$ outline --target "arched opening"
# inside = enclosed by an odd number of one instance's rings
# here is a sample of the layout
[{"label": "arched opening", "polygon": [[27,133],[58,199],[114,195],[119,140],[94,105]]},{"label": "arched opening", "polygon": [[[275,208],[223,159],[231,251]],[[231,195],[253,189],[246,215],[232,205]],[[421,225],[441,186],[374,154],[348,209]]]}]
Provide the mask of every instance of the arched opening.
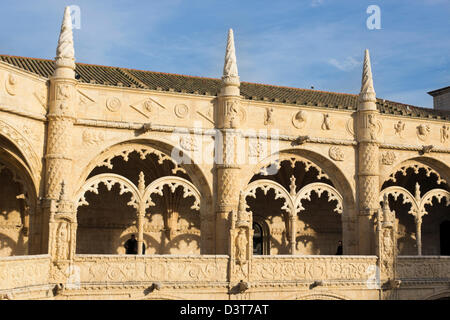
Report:
[{"label": "arched opening", "polygon": [[276,199],[276,192],[272,189],[265,192],[259,188],[255,192],[255,197],[247,197],[247,203],[253,215],[253,221],[261,228],[261,243],[260,254],[266,255],[289,254],[289,244],[287,232],[288,228],[287,222],[289,221],[287,213],[283,208],[284,199]]},{"label": "arched opening", "polygon": [[269,255],[271,250],[271,238],[268,224],[264,221],[264,217],[256,215],[257,216],[253,216],[253,255]]},{"label": "arched opening", "polygon": [[[167,154],[146,145],[138,146],[129,146],[125,145],[123,150],[118,149],[108,153],[89,174],[87,181],[80,190],[78,214],[77,253],[97,253],[120,254],[125,253],[124,243],[133,235],[142,240],[146,249],[144,254],[199,254],[201,246],[200,198],[199,193],[192,183],[190,177],[185,170],[177,165]],[[102,239],[103,245],[96,245],[95,249],[82,249],[92,247],[93,237]]]},{"label": "arched opening", "polygon": [[308,200],[302,200],[302,204],[304,208],[298,215],[297,244],[297,253],[304,255],[332,255],[336,254],[339,241],[342,241],[342,228],[341,215],[333,210],[336,208],[336,200],[328,201],[328,196],[325,192],[319,196],[316,192],[312,192]]},{"label": "arched opening", "polygon": [[420,162],[410,160],[401,165],[383,182],[382,193],[390,189],[389,205],[391,210],[395,212],[397,227],[397,244],[400,255],[441,255],[441,249],[440,228],[442,223],[449,218],[450,210],[450,196],[449,192],[450,188],[447,182],[442,177],[439,172],[427,165]]},{"label": "arched opening", "polygon": [[5,138],[0,135],[0,257],[5,256],[26,255],[32,253],[39,253],[41,249],[39,241],[41,230],[37,228],[38,222],[33,214],[35,212],[36,196],[34,186],[25,162],[22,155],[15,145]]},{"label": "arched opening", "polygon": [[77,216],[78,221],[77,234],[76,253],[81,254],[125,254],[124,243],[130,238],[131,234],[137,235],[137,229],[136,225],[137,221],[136,209],[126,204],[132,199],[130,193],[120,194],[120,184],[115,184],[109,191],[105,184],[99,184],[97,193],[92,192],[88,192],[84,195],[85,199],[88,204],[78,207]]},{"label": "arched opening", "polygon": [[440,255],[450,256],[450,220],[445,220],[447,221],[443,221],[440,225],[439,236],[440,234]]},{"label": "arched opening", "polygon": [[[281,154],[278,160],[265,165],[253,176],[247,190],[252,188],[251,197],[247,199],[248,206],[253,215],[253,219],[258,216],[265,217],[264,221],[268,226],[268,236],[270,249],[267,254],[280,254],[327,255],[336,254],[339,242],[343,240],[342,227],[343,199],[334,187],[330,178],[321,168],[311,161],[295,154]],[[264,236],[261,243],[264,249]]]},{"label": "arched opening", "polygon": [[253,255],[262,255],[263,253],[263,234],[261,224],[253,222]]},{"label": "arched opening", "polygon": [[151,195],[151,200],[155,204],[146,209],[144,228],[144,238],[152,239],[147,247],[149,254],[200,254],[201,243],[200,238],[200,222],[201,223],[199,210],[193,209],[195,201],[193,196],[185,196],[185,189],[181,186],[172,189],[169,184],[164,184],[160,189],[160,193]]}]

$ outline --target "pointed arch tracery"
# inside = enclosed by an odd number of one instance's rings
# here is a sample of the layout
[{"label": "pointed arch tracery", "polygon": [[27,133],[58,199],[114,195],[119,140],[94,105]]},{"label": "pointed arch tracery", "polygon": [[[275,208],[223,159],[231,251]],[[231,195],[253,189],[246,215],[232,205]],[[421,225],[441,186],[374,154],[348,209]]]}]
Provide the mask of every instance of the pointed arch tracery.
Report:
[{"label": "pointed arch tracery", "polygon": [[263,191],[265,196],[269,190],[273,190],[275,193],[275,200],[280,199],[280,198],[284,200],[284,203],[281,209],[285,211],[290,215],[292,215],[294,206],[293,199],[283,186],[276,182],[271,180],[261,179],[263,180],[257,180],[249,184],[244,191],[244,196],[247,197],[249,196],[256,199],[256,191],[259,189]]},{"label": "pointed arch tracery", "polygon": [[124,177],[116,174],[110,173],[106,173],[104,174],[100,174],[88,179],[82,187],[77,193],[75,197],[75,207],[77,208],[84,205],[89,205],[85,197],[86,192],[91,192],[98,195],[99,193],[99,185],[104,184],[109,192],[115,184],[118,184],[120,188],[119,194],[130,193],[131,195],[131,200],[126,204],[137,209],[141,201],[141,196],[138,189],[136,187],[131,181]]},{"label": "pointed arch tracery", "polygon": [[436,177],[436,183],[440,185],[442,184],[446,184],[447,182],[436,170],[425,164],[414,160],[410,160],[401,164],[396,168],[392,172],[383,182],[384,183],[391,181],[393,183],[397,182],[396,174],[400,173],[406,177],[408,169],[412,169],[416,175],[418,174],[420,169],[423,169],[425,171],[426,177],[431,177],[432,175]]},{"label": "pointed arch tracery", "polygon": [[320,197],[323,193],[327,194],[328,198],[328,202],[337,201],[336,209],[335,207],[334,211],[342,215],[343,211],[343,198],[335,188],[327,184],[318,182],[316,183],[311,183],[304,187],[299,191],[295,197],[294,204],[295,212],[298,213],[305,209],[302,205],[301,201],[305,199],[311,201],[311,193],[314,192]]},{"label": "pointed arch tracery", "polygon": [[386,195],[390,195],[396,200],[400,197],[398,196],[403,196],[402,199],[403,199],[402,204],[411,204],[410,210],[407,212],[415,217],[416,217],[420,211],[419,208],[419,204],[415,197],[406,189],[402,187],[398,186],[393,186],[382,190],[380,193],[380,197],[379,198],[380,202],[383,201],[384,196]]},{"label": "pointed arch tracery", "polygon": [[201,195],[197,188],[193,184],[187,180],[180,177],[174,176],[165,176],[154,181],[146,188],[142,196],[144,203],[144,207],[147,208],[155,205],[151,198],[152,194],[157,194],[163,197],[163,190],[164,186],[168,186],[170,191],[174,194],[178,187],[181,187],[183,191],[183,199],[191,196],[195,199],[194,203],[191,207],[192,210],[200,211],[200,205]]}]

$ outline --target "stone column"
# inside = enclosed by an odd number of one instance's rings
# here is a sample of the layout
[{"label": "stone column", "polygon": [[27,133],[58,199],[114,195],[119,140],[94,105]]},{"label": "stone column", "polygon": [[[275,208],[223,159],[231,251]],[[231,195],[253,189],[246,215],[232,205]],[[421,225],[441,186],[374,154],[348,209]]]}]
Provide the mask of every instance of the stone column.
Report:
[{"label": "stone column", "polygon": [[[48,119],[47,148],[45,156],[45,197],[43,205],[43,209],[49,220],[49,251],[52,255],[54,260],[68,260],[72,258],[75,247],[75,237],[71,236],[76,234],[76,217],[73,204],[70,199],[73,193],[72,160],[72,132],[75,119],[74,108],[76,104],[76,96],[75,63],[72,30],[72,24],[69,6],[65,11],[59,39],[55,61],[55,71],[50,80],[50,91]],[[62,243],[69,240],[69,244]]]},{"label": "stone column", "polygon": [[418,256],[421,256],[422,254],[422,245],[421,232],[422,218],[421,216],[417,216],[416,218],[415,216],[416,232],[416,239]]},{"label": "stone column", "polygon": [[359,208],[358,225],[359,223],[359,254],[374,254],[374,243],[375,235],[374,216],[379,208],[379,191],[380,187],[379,178],[379,135],[381,132],[381,123],[377,118],[379,113],[376,107],[376,98],[372,78],[369,54],[367,49],[365,55],[361,91],[359,97],[359,103],[357,115],[357,121],[358,159],[358,186]]},{"label": "stone column", "polygon": [[215,121],[218,131],[216,136],[215,163],[216,185],[216,254],[224,254],[229,253],[226,245],[228,241],[230,224],[229,217],[230,212],[236,211],[238,205],[240,188],[241,188],[240,167],[238,160],[238,155],[241,136],[239,130],[242,111],[240,92],[239,88],[240,84],[237,68],[234,44],[233,32],[230,28],[228,39],[222,81],[222,88],[217,100],[215,115]]},{"label": "stone column", "polygon": [[[139,205],[138,212],[138,217],[137,221],[138,227],[138,255],[143,255],[144,231],[145,209],[145,205],[146,201],[144,200],[143,199]],[[143,172],[141,171],[139,175],[138,188],[142,200],[145,190],[145,177]]]},{"label": "stone column", "polygon": [[290,221],[290,247],[291,255],[295,255],[296,253],[296,217],[295,212],[293,213],[291,213],[289,217]]}]

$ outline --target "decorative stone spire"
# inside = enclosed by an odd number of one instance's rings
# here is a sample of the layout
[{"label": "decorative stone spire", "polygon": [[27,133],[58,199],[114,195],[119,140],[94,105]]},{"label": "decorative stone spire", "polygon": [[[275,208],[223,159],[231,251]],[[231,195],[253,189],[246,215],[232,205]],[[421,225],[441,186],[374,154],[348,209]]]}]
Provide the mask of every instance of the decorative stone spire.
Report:
[{"label": "decorative stone spire", "polygon": [[[61,68],[68,68],[75,71],[75,56],[73,39],[72,26],[72,21],[70,13],[70,8],[68,5],[65,9],[63,20],[61,28],[60,35],[56,52],[55,65],[56,69]],[[57,72],[55,69],[55,75]]]},{"label": "decorative stone spire", "polygon": [[361,89],[359,96],[360,104],[360,110],[376,110],[376,104],[375,106],[376,98],[376,94],[374,89],[372,75],[370,59],[369,52],[366,48],[365,53],[362,78]]},{"label": "decorative stone spire", "polygon": [[[239,90],[240,82],[237,65],[236,59],[233,30],[230,27],[228,34],[228,38],[225,57],[222,80],[223,82],[223,89],[222,91],[225,95],[226,87],[230,86],[237,87],[233,91]],[[237,95],[239,95],[239,91],[237,91]]]}]

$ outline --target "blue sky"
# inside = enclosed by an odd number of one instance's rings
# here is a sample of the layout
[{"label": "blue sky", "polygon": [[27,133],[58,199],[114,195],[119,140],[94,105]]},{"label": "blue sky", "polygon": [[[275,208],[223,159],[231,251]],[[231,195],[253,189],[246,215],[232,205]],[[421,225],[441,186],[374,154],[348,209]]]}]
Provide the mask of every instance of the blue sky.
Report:
[{"label": "blue sky", "polygon": [[[65,5],[78,5],[81,10],[81,29],[74,31],[76,58],[78,62],[219,78],[221,74],[228,28],[234,28],[239,73],[242,81],[306,88],[313,86],[319,90],[350,93],[358,93],[360,87],[361,69],[364,48],[370,49],[375,88],[378,97],[424,107],[432,107],[432,98],[425,92],[450,85],[450,0],[367,0],[229,1],[166,1],[83,0],[77,1],[47,0],[31,1],[19,0],[15,1],[2,1],[0,16],[0,53],[5,54],[53,59]],[[365,12],[369,5],[378,5],[381,10],[381,30],[368,30],[366,20],[371,15]]]}]

